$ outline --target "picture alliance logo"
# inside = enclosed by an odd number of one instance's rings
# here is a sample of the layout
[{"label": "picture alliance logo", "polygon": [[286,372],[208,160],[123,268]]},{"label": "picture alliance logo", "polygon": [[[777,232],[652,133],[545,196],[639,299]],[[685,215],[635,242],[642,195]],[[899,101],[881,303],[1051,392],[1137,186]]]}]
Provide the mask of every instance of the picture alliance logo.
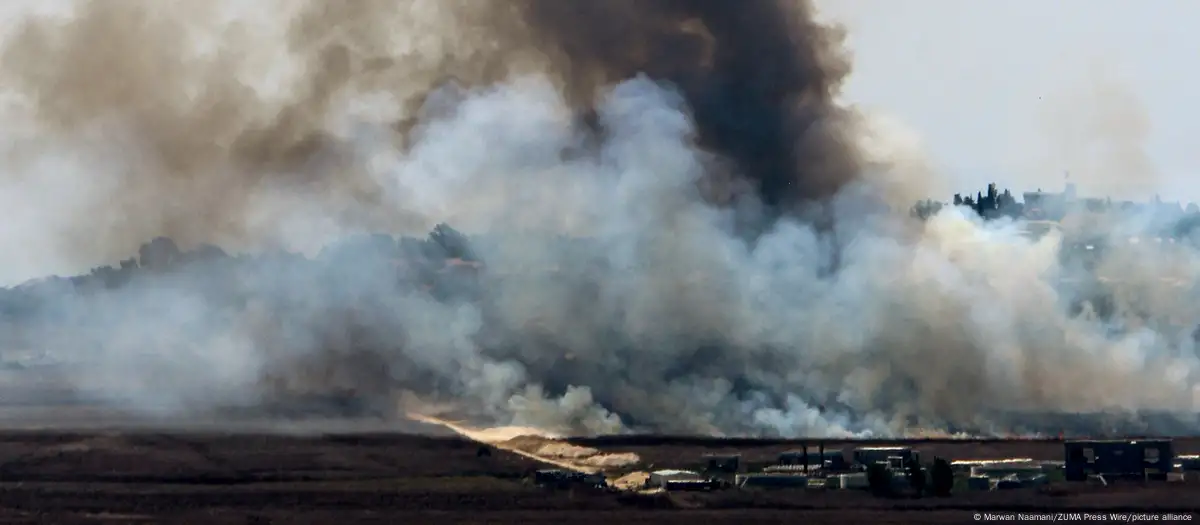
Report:
[{"label": "picture alliance logo", "polygon": [[973,514],[974,521],[1017,522],[1037,521],[1058,522],[1110,522],[1129,523],[1152,522],[1169,522],[1192,521],[1194,516],[1189,513],[1122,513],[1118,512],[1108,513],[1096,513],[1065,512],[1061,513],[977,513]]}]

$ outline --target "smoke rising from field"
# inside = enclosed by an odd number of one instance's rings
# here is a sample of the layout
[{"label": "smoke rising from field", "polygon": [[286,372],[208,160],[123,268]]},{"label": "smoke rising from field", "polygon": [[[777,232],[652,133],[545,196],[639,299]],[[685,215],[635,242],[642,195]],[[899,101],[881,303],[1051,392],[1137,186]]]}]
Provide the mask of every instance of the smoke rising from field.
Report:
[{"label": "smoke rising from field", "polygon": [[[435,2],[267,2],[259,12],[235,3],[80,2],[70,18],[29,20],[5,45],[0,74],[13,89],[23,146],[7,151],[3,200],[11,217],[0,240],[29,254],[19,264],[58,269],[125,257],[154,236],[168,236],[186,247],[211,242],[231,251],[289,249],[317,259],[276,253],[253,260],[212,257],[165,271],[149,268],[115,289],[87,293],[48,283],[17,290],[39,313],[9,324],[13,339],[89,365],[69,378],[80,390],[130,409],[169,415],[274,402],[281,393],[325,392],[345,387],[389,413],[437,408],[493,422],[592,434],[631,431],[727,434],[895,434],[963,426],[986,429],[1000,410],[1191,409],[1196,358],[1163,330],[1114,325],[1067,308],[1079,291],[1052,283],[1062,272],[1057,235],[1030,242],[1013,223],[984,224],[951,208],[923,224],[909,217],[908,206],[935,180],[912,143],[834,101],[850,68],[836,29],[815,24],[808,3],[742,0]],[[361,246],[317,252],[326,243],[360,232],[423,233],[440,221],[478,236],[470,246],[486,264],[478,300],[437,299],[417,285],[396,288],[396,263]],[[1143,318],[1196,317],[1156,287],[1159,269],[1170,265],[1191,279],[1195,253],[1129,248],[1112,259],[1139,296],[1128,303]]]}]

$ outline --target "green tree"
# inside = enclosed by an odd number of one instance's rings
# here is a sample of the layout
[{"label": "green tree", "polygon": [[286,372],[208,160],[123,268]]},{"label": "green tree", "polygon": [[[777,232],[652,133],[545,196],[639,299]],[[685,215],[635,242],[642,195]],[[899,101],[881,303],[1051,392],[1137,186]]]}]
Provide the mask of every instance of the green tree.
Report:
[{"label": "green tree", "polygon": [[169,238],[165,237],[157,237],[148,243],[142,245],[139,249],[139,265],[144,268],[159,269],[165,269],[180,258],[181,253],[175,242]]},{"label": "green tree", "polygon": [[475,260],[469,246],[468,238],[460,232],[443,223],[435,226],[429,235],[429,241],[441,249],[447,258],[457,258],[465,260]]}]

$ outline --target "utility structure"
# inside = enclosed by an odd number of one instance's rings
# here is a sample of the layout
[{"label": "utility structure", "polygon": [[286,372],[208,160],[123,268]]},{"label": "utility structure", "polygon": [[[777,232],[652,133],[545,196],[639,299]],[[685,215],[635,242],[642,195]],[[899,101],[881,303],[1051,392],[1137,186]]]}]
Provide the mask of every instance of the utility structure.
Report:
[{"label": "utility structure", "polygon": [[704,464],[703,474],[709,478],[731,484],[735,482],[737,475],[743,471],[743,465],[740,454],[707,454],[703,456]]},{"label": "utility structure", "polygon": [[1174,455],[1172,440],[1167,439],[1152,439],[1148,440],[1071,440],[1064,443],[1065,455],[1064,476],[1067,481],[1086,481],[1090,476],[1098,475],[1106,479],[1127,478],[1164,480],[1173,467]]},{"label": "utility structure", "polygon": [[534,471],[534,483],[539,486],[550,489],[565,490],[575,487],[587,487],[600,489],[607,488],[607,480],[602,473],[591,474],[560,469],[547,469]]},{"label": "utility structure", "polygon": [[854,464],[865,467],[877,463],[884,463],[891,469],[900,470],[911,461],[920,462],[920,452],[909,447],[894,447],[864,447],[856,448],[853,453]]},{"label": "utility structure", "polygon": [[720,480],[705,477],[698,472],[683,470],[660,470],[650,473],[645,483],[645,488],[652,489],[662,489],[668,491],[696,491],[717,489],[720,485]]},{"label": "utility structure", "polygon": [[777,467],[788,467],[805,472],[815,471],[830,472],[836,472],[848,470],[849,466],[841,449],[826,450],[825,445],[822,441],[817,446],[815,450],[810,449],[807,444],[802,444],[801,449],[782,452],[777,459]]},{"label": "utility structure", "polygon": [[712,474],[735,474],[740,472],[742,464],[740,454],[707,454],[703,456],[705,464],[704,472]]}]

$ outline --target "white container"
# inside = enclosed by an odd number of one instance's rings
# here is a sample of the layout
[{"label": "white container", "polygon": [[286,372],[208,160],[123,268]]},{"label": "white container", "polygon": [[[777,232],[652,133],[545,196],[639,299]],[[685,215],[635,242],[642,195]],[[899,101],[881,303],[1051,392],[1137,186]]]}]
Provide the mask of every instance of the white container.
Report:
[{"label": "white container", "polygon": [[839,484],[839,488],[844,489],[864,489],[870,487],[866,473],[854,473],[852,474],[842,474],[838,476]]}]

